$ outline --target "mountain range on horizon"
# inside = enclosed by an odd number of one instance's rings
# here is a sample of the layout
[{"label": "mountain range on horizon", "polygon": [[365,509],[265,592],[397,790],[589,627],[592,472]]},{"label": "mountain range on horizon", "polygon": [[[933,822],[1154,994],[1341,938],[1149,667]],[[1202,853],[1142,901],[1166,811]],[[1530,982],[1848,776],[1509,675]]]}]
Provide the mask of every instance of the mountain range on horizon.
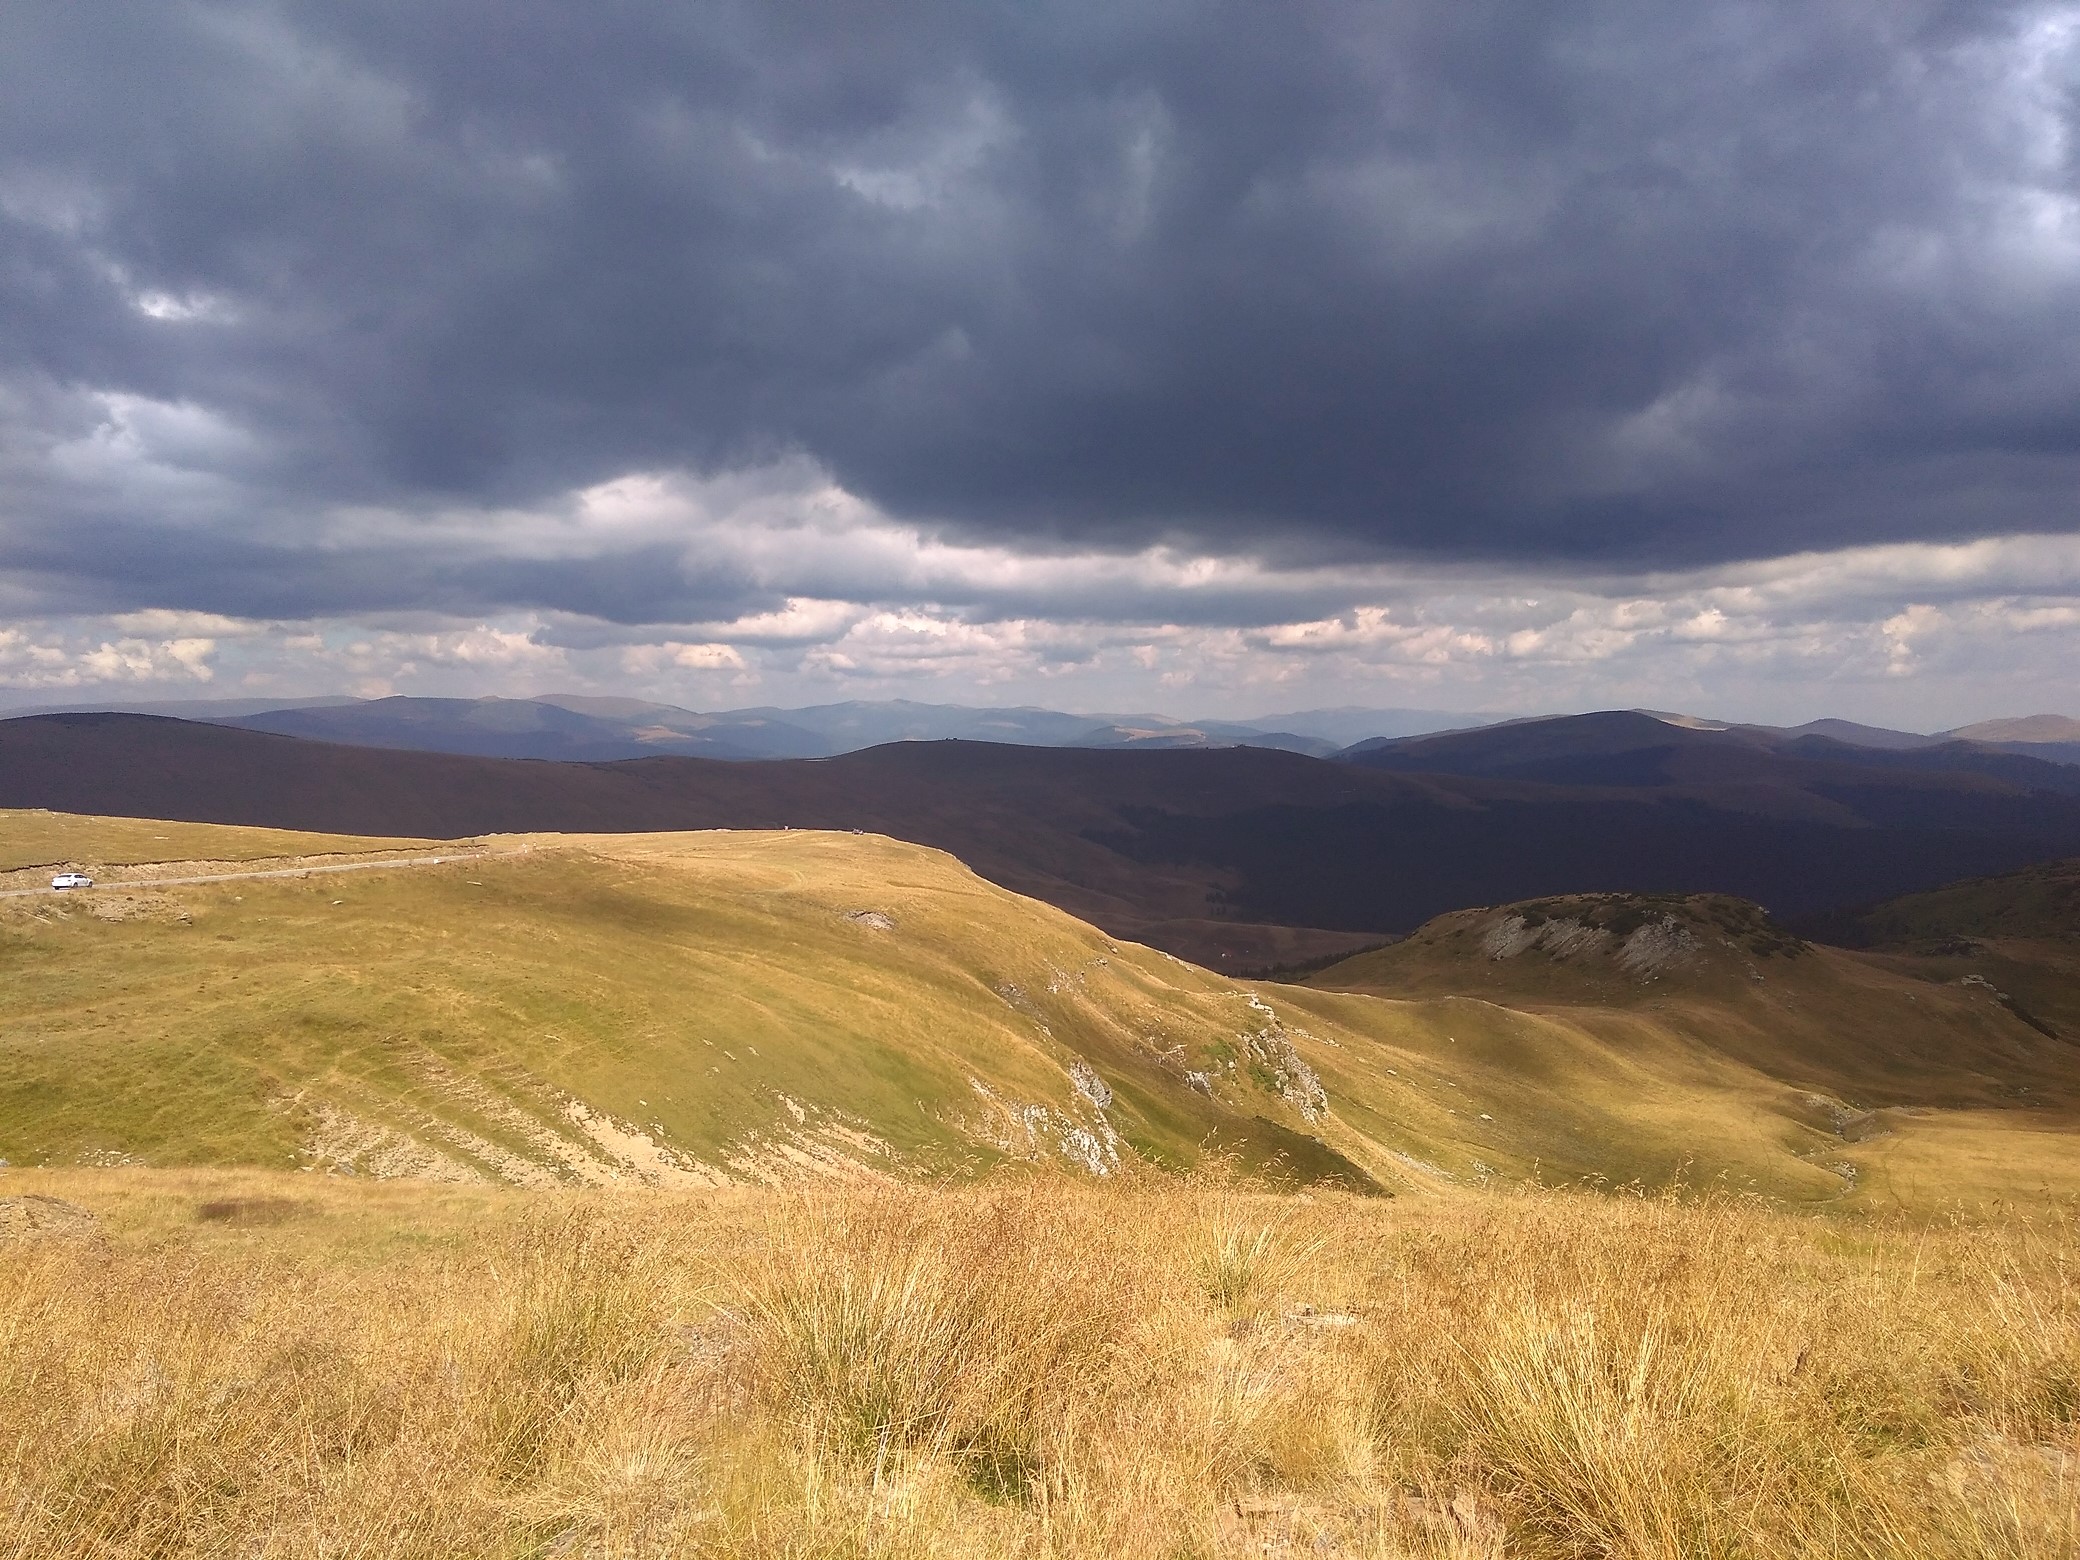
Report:
[{"label": "mountain range on horizon", "polygon": [[850,701],[794,708],[761,706],[706,712],[660,702],[615,696],[548,694],[525,698],[329,697],[273,701],[214,700],[53,706],[7,712],[7,716],[102,712],[151,714],[357,745],[488,756],[600,761],[667,755],[742,760],[827,757],[896,741],[968,740],[1048,747],[1131,748],[1256,746],[1326,757],[1367,738],[1418,734],[1506,717],[1413,709],[1334,708],[1278,714],[1251,721],[1181,719],[1157,713],[1074,713],[1031,706],[983,707],[902,700]]},{"label": "mountain range on horizon", "polygon": [[[500,833],[796,828],[877,833],[949,851],[986,878],[1131,938],[1213,967],[1238,970],[1299,964],[1399,934],[1444,911],[1562,893],[1724,893],[1755,901],[1781,917],[1804,918],[2080,852],[2080,767],[2064,743],[1996,744],[1962,740],[1880,748],[1824,736],[1612,711],[1361,743],[1327,758],[1247,744],[1043,745],[971,740],[892,741],[834,756],[743,763],[668,751],[602,762],[418,751],[134,714],[59,714],[0,720],[0,806],[429,839]],[[502,714],[559,710],[508,700],[489,707]]]},{"label": "mountain range on horizon", "polygon": [[[201,700],[44,706],[5,712],[1,719],[37,714],[104,713],[150,714],[353,745],[483,756],[599,762],[653,756],[689,756],[737,761],[830,757],[896,741],[966,740],[1027,746],[1111,749],[1262,747],[1321,757],[1351,756],[1443,734],[1530,726],[1581,717],[1346,706],[1273,713],[1247,720],[1181,718],[1159,713],[1076,713],[1031,706],[988,707],[900,700],[848,701],[802,707],[758,706],[706,712],[655,701],[603,695],[544,694],[523,698],[357,697],[338,695],[282,700]],[[1780,745],[1813,738],[1874,751],[1909,752],[1963,743],[2059,762],[2080,762],[2080,720],[2052,714],[1990,719],[1935,733],[1909,732],[1827,717],[1792,727],[1721,721],[1677,712],[1627,711],[1677,729],[1722,734],[1726,743]]]}]

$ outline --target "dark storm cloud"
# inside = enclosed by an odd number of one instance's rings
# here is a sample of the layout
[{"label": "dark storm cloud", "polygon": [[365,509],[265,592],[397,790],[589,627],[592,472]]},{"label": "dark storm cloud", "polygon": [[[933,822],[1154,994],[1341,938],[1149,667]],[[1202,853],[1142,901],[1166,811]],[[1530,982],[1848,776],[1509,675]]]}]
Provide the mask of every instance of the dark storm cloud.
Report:
[{"label": "dark storm cloud", "polygon": [[231,617],[292,619],[414,609],[468,618],[514,609],[575,613],[627,625],[697,618],[724,619],[781,606],[784,598],[734,566],[700,567],[679,548],[661,544],[613,549],[594,556],[543,558],[511,557],[480,546],[366,545],[318,549],[201,531],[173,530],[134,522],[28,531],[5,546],[5,568],[17,581],[32,583],[41,613],[90,616],[164,604]]},{"label": "dark storm cloud", "polygon": [[[536,604],[632,621],[728,593],[644,548],[588,563],[503,562],[493,520],[473,555],[312,551],[306,518],[334,504],[430,509],[538,503],[629,470],[731,467],[803,450],[887,511],[981,540],[1120,548],[1160,539],[1290,559],[1417,555],[1649,568],[1877,540],[2072,528],[2080,452],[2080,235],[2069,146],[2075,86],[2055,7],[1790,0],[1761,3],[1050,5],[605,4],[153,4],[18,4],[0,24],[0,323],[14,497],[0,514],[0,565],[229,612]],[[38,463],[91,415],[90,392],[182,404],[237,432],[184,447],[173,486],[114,494]]]}]

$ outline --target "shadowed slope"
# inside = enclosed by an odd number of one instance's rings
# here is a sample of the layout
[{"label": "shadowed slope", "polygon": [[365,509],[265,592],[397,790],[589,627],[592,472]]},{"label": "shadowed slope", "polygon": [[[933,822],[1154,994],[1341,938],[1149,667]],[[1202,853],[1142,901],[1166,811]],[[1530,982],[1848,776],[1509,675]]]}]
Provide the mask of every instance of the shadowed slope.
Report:
[{"label": "shadowed slope", "polygon": [[1811,919],[1813,935],[1823,935],[1848,947],[1910,948],[1920,944],[1972,938],[2026,939],[2080,944],[2080,859],[2046,862],[2012,873],[1959,882],[1878,904]]},{"label": "shadowed slope", "polygon": [[2006,875],[1973,879],[1870,906],[1809,919],[1804,930],[1863,951],[1870,962],[1928,981],[1971,984],[1990,993],[2024,1020],[2049,1033],[2080,1039],[2080,859],[2048,862]]},{"label": "shadowed slope", "polygon": [[1794,729],[1717,725],[1635,711],[1603,712],[1517,721],[1479,729],[1364,742],[1344,752],[1344,760],[1361,767],[1392,772],[1484,777],[1571,786],[1668,788],[1738,807],[1777,811],[1787,816],[1826,816],[1826,801],[1845,800],[1854,807],[1857,792],[1875,784],[1914,790],[1988,795],[2032,791],[2080,795],[2080,770],[2068,745],[1963,741],[1956,732],[1925,739],[1825,721]]}]

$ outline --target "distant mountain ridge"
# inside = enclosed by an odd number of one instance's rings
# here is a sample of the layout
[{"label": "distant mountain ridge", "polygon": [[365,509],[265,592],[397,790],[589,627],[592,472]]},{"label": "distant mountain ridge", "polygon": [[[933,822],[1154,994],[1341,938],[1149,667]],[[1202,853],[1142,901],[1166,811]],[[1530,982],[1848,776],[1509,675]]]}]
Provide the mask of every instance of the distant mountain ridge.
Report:
[{"label": "distant mountain ridge", "polygon": [[1375,739],[1356,744],[1339,755],[1349,763],[1406,773],[1448,773],[1576,785],[1630,785],[1755,779],[1798,761],[1877,768],[1966,771],[1997,775],[2029,787],[2080,791],[2080,742],[1977,739],[1962,731],[2057,733],[2080,724],[2053,715],[1998,721],[1926,737],[1827,719],[1792,728],[1715,722],[1685,715],[1641,710],[1615,710],[1576,715],[1513,720],[1465,730]]},{"label": "distant mountain ridge", "polygon": [[1992,743],[2017,743],[2035,745],[2080,743],[2080,721],[2065,716],[2045,714],[2018,718],[1989,720],[1941,734],[1945,739],[1968,740]]},{"label": "distant mountain ridge", "polygon": [[366,746],[493,757],[602,761],[665,755],[741,760],[825,756],[830,748],[820,736],[798,726],[756,715],[733,719],[633,700],[453,699],[394,697],[348,704],[307,707],[214,718],[211,723],[304,738]]},{"label": "distant mountain ridge", "polygon": [[901,700],[852,701],[790,709],[768,705],[705,713],[655,701],[615,696],[548,694],[529,698],[333,697],[281,701],[229,700],[42,708],[12,714],[141,713],[354,745],[478,756],[598,762],[653,756],[704,757],[737,761],[829,757],[897,741],[966,740],[1049,747],[1168,748],[1267,747],[1328,758],[1360,737],[1446,729],[1494,717],[1405,709],[1308,711],[1256,721],[1186,720],[1155,713],[1079,714],[1032,707],[980,707]]},{"label": "distant mountain ridge", "polygon": [[1347,706],[1274,713],[1248,719],[1183,719],[1155,712],[1081,714],[1030,706],[986,707],[904,700],[850,701],[803,707],[760,706],[705,712],[650,700],[607,695],[547,694],[525,698],[321,697],[271,701],[231,699],[54,706],[0,713],[0,717],[98,712],[153,714],[356,745],[471,755],[597,762],[652,756],[704,757],[737,761],[835,756],[891,742],[957,740],[1048,747],[1135,749],[1258,747],[1374,763],[1367,755],[1389,747],[1407,756],[1412,741],[1482,731],[1534,732],[1557,723],[1633,715],[1656,723],[1651,732],[1720,733],[1727,741],[1782,750],[1809,738],[1873,752],[1909,753],[1966,744],[1971,750],[2000,751],[2054,763],[2080,764],[2080,720],[2051,714],[1989,720],[1934,734],[1900,731],[1829,717],[1783,728],[1655,710],[1609,711],[1579,716],[1507,716],[1489,713]]}]

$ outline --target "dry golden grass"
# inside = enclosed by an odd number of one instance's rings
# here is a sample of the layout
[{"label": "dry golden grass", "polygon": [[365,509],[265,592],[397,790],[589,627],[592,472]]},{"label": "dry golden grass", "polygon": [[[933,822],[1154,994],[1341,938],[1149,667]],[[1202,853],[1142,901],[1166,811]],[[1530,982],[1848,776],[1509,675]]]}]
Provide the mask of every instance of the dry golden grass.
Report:
[{"label": "dry golden grass", "polygon": [[101,1214],[101,1233],[18,1236],[0,1254],[0,1554],[31,1556],[1120,1556],[2070,1557],[2080,1552],[2080,1247],[2069,1212],[1920,1225],[1828,1223],[1752,1205],[1520,1191],[1403,1201],[1272,1197],[1206,1181],[1107,1189],[1045,1178],[795,1192],[497,1194],[252,1173],[13,1172],[0,1192],[57,1194]]}]

